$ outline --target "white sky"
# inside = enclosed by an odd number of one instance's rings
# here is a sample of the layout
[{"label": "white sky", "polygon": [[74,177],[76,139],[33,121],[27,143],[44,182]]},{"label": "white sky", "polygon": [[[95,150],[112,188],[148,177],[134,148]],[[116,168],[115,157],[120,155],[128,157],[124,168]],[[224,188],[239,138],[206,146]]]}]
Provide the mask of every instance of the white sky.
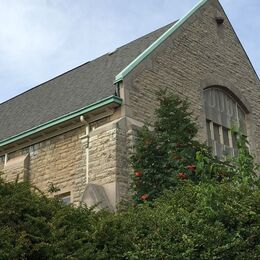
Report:
[{"label": "white sky", "polygon": [[[145,34],[180,18],[196,4],[198,0],[108,0],[0,0],[0,103],[85,62],[93,59]],[[259,76],[260,74],[260,0],[220,0],[252,62]]]}]

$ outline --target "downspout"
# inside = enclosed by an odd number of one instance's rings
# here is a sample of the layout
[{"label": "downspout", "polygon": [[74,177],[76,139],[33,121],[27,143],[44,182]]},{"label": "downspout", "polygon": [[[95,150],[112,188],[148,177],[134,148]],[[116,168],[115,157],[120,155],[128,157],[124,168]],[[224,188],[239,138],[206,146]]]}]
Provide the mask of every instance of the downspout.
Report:
[{"label": "downspout", "polygon": [[8,153],[6,153],[4,159],[4,165],[6,165],[8,161]]},{"label": "downspout", "polygon": [[85,116],[80,116],[80,121],[84,124],[86,128],[85,130],[86,146],[86,184],[90,183],[89,182],[89,135],[90,129],[88,121],[83,117]]}]

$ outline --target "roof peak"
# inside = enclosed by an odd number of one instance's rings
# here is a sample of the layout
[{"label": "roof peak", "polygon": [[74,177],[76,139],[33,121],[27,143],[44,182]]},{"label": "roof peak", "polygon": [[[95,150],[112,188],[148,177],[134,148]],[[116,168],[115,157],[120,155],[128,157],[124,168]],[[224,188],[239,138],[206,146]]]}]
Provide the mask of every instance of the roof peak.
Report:
[{"label": "roof peak", "polygon": [[114,83],[116,83],[123,80],[124,77],[130,72],[142,61],[153,51],[163,42],[179,28],[185,22],[199,9],[205,4],[209,1],[219,1],[217,0],[200,0],[190,11],[175,23],[174,23],[172,27],[171,27],[154,42],[146,49],[135,59],[126,67],[119,73],[116,75]]}]

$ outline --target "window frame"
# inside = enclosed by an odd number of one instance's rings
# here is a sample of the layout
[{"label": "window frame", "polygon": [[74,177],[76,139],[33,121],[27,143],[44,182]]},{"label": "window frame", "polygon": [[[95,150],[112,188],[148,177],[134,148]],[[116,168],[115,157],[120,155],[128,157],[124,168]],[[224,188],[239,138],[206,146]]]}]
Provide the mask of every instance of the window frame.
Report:
[{"label": "window frame", "polygon": [[[62,192],[58,194],[57,193],[54,197],[56,198],[66,205],[69,205],[73,203],[72,198],[71,191],[65,191],[63,192]],[[66,199],[69,198],[69,199],[67,202]]]},{"label": "window frame", "polygon": [[[212,149],[213,154],[219,158],[230,156],[234,157],[237,153],[236,144],[236,134],[238,129],[242,125],[243,129],[243,135],[248,139],[248,128],[247,130],[248,122],[248,115],[248,109],[243,105],[242,101],[235,96],[229,89],[228,92],[225,88],[216,86],[212,86],[204,89],[203,92],[204,113],[205,117],[207,138],[207,143]],[[235,116],[235,124],[237,129],[232,129],[232,124],[234,123],[226,119],[230,127],[226,127],[228,126],[220,123],[222,119],[221,113],[228,113],[228,105],[232,104],[232,101],[235,105],[235,113],[231,113],[231,116]],[[208,117],[209,113],[208,114],[207,108],[212,101],[213,101],[212,111],[214,111],[218,117],[218,121]],[[230,111],[234,112],[234,109],[230,107]],[[217,138],[215,137],[216,133],[220,136]],[[209,100],[208,100],[209,95],[213,95],[209,97],[213,100]],[[221,101],[221,95],[224,98]],[[226,135],[225,130],[228,136],[223,137]],[[206,93],[211,90],[211,93]]]}]

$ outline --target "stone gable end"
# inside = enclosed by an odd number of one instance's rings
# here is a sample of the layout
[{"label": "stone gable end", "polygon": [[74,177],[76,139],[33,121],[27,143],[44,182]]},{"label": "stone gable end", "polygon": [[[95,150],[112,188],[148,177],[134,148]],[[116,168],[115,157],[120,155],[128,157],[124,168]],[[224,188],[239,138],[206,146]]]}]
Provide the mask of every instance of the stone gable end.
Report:
[{"label": "stone gable end", "polygon": [[[199,140],[206,141],[206,122],[203,98],[203,89],[212,86],[219,86],[227,88],[240,98],[241,101],[249,105],[251,110],[247,117],[248,135],[252,151],[260,161],[260,87],[259,80],[228,19],[218,1],[211,0],[198,10],[174,33],[134,69],[131,73],[127,75],[123,82],[124,86],[126,113],[127,116],[141,122],[149,121],[154,115],[154,110],[158,104],[156,97],[156,93],[161,89],[167,89],[168,93],[178,94],[183,98],[187,98],[191,104],[191,108],[193,112],[194,118],[198,118],[199,134]],[[224,22],[220,26],[216,23],[216,17],[224,17]]]}]

